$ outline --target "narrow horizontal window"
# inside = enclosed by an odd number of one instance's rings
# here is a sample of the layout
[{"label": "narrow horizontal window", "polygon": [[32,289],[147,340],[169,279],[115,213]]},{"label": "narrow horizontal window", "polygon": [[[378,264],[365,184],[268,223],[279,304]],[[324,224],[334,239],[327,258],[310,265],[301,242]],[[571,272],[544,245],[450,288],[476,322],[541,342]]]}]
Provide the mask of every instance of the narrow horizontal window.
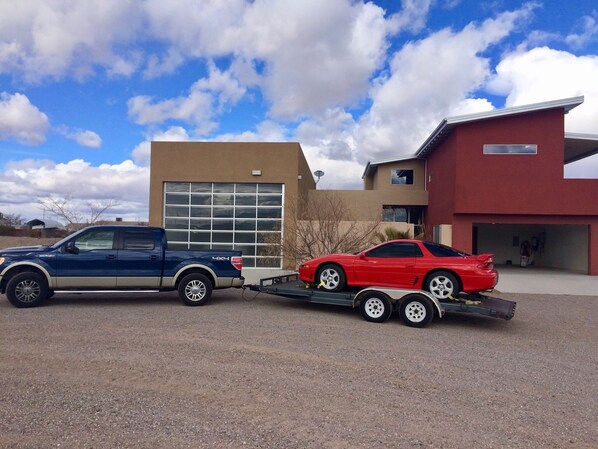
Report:
[{"label": "narrow horizontal window", "polygon": [[537,144],[510,144],[506,145],[488,144],[483,144],[483,154],[488,155],[497,155],[514,154],[533,155],[537,154]]}]

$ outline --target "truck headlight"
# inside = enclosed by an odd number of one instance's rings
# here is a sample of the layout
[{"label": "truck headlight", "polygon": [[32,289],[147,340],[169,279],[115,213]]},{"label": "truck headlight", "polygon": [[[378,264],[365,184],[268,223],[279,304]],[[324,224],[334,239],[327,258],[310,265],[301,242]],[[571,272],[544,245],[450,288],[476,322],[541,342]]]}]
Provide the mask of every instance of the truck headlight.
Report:
[{"label": "truck headlight", "polygon": [[4,264],[5,260],[5,258],[1,257],[0,258],[0,265]]}]

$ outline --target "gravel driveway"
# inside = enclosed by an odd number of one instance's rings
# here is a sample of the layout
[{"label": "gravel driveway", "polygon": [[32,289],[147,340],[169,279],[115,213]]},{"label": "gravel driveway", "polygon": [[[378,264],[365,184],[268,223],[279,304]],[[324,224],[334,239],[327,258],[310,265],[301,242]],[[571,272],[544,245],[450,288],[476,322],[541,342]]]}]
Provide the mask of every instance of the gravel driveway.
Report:
[{"label": "gravel driveway", "polygon": [[[43,307],[22,310],[11,307],[4,295],[0,297],[0,448],[376,448],[598,448],[598,297],[519,295],[501,295],[519,303],[512,322],[472,316],[450,315],[424,329],[406,328],[395,315],[385,324],[368,323],[355,311],[339,307],[315,305],[261,294],[252,301],[244,301],[239,290],[216,291],[212,303],[204,307],[184,307],[174,293],[115,295],[57,295]],[[256,293],[244,292],[249,299]]]}]

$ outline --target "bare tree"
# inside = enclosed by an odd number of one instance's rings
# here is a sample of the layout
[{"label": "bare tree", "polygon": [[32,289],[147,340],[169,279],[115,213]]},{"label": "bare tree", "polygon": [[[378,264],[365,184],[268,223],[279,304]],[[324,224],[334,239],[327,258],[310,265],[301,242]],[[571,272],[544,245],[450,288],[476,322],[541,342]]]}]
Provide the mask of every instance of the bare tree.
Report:
[{"label": "bare tree", "polygon": [[103,201],[85,201],[83,206],[78,206],[77,202],[70,196],[66,197],[51,197],[38,200],[43,210],[55,216],[59,219],[66,221],[67,225],[74,228],[84,227],[98,222],[106,211],[118,205],[118,201],[111,199]]},{"label": "bare tree", "polygon": [[22,224],[23,220],[20,214],[4,214],[0,212],[0,226],[13,227],[13,226]]},{"label": "bare tree", "polygon": [[306,260],[326,254],[339,253],[353,253],[359,251],[372,244],[376,241],[376,234],[380,221],[355,221],[348,207],[339,195],[334,192],[326,192],[326,194],[315,196],[310,202],[303,201],[296,207],[298,218],[285,225],[285,238],[282,244],[283,255],[288,262],[297,264]]}]

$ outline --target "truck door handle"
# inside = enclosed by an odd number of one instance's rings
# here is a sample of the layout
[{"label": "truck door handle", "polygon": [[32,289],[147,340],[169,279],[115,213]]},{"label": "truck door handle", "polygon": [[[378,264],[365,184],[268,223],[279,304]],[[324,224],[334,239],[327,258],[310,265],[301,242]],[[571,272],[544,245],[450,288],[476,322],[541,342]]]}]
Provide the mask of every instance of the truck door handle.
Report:
[{"label": "truck door handle", "polygon": [[115,259],[115,255],[111,254],[109,255],[107,255],[106,258],[108,260],[113,260]]},{"label": "truck door handle", "polygon": [[151,255],[149,258],[151,259],[149,260],[157,260],[158,258],[159,257],[155,255]]}]

